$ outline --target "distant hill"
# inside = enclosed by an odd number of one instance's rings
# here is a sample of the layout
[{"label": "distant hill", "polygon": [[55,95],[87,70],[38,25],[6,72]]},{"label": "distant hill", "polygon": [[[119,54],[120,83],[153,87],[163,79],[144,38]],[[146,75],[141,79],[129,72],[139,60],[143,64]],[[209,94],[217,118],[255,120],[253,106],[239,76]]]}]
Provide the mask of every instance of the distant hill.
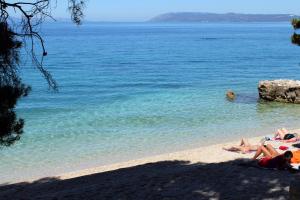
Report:
[{"label": "distant hill", "polygon": [[299,16],[288,14],[246,14],[232,13],[220,14],[212,13],[190,12],[181,12],[177,13],[168,13],[157,16],[149,20],[151,22],[281,22],[290,21],[292,18],[299,17]]}]

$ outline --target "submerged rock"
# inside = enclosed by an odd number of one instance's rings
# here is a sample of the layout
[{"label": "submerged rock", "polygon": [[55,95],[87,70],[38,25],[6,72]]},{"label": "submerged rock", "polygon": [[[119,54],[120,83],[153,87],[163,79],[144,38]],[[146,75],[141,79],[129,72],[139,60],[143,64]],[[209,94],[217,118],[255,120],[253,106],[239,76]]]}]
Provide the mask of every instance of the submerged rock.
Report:
[{"label": "submerged rock", "polygon": [[270,81],[268,80],[260,81],[258,86],[259,96],[262,99],[269,101],[273,101],[289,103],[299,103],[300,105],[300,81],[294,80],[285,80],[279,79],[281,80],[274,80]]},{"label": "submerged rock", "polygon": [[234,100],[236,96],[234,92],[232,90],[228,90],[226,94],[227,99],[231,101],[233,101]]}]

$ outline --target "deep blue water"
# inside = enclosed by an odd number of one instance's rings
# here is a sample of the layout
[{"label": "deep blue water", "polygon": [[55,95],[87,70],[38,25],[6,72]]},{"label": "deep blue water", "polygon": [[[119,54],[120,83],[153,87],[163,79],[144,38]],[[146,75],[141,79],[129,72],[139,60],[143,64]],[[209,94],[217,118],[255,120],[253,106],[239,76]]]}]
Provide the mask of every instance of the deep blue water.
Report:
[{"label": "deep blue water", "polygon": [[[45,63],[59,84],[59,92],[51,92],[43,79],[31,64],[29,59],[24,59],[23,64],[26,68],[21,71],[24,81],[32,86],[33,90],[30,95],[19,103],[17,111],[26,121],[25,132],[20,141],[13,146],[0,151],[0,158],[1,182],[7,182],[34,177],[53,175],[80,169],[134,159],[157,154],[176,151],[229,140],[265,134],[283,126],[290,128],[297,127],[300,114],[300,106],[275,103],[258,103],[257,98],[258,80],[283,78],[300,79],[300,47],[294,46],[290,43],[292,28],[289,23],[211,24],[161,24],[139,23],[88,23],[78,27],[71,24],[55,24],[45,25],[42,29],[48,53]],[[225,98],[225,93],[230,88],[238,94],[237,102],[228,102]]]}]

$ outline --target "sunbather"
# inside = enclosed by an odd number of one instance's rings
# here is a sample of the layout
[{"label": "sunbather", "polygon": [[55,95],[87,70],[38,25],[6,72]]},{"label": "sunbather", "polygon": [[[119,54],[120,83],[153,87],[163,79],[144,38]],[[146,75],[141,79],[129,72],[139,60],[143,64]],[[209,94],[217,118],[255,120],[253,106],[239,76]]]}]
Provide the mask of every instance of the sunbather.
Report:
[{"label": "sunbather", "polygon": [[276,151],[272,145],[268,144],[269,145],[261,145],[258,149],[256,153],[253,158],[254,159],[256,159],[261,155],[265,156],[258,160],[258,165],[265,168],[270,168],[284,170],[282,169],[287,169],[291,168],[291,165],[290,165],[293,155],[291,151],[286,151],[285,153],[281,154],[280,154]]},{"label": "sunbather", "polygon": [[282,142],[295,142],[299,140],[300,140],[300,136],[296,133],[292,133],[287,130],[288,129],[283,128],[282,129],[278,129],[276,133],[274,135],[274,139],[279,139],[284,141]]},{"label": "sunbather", "polygon": [[230,148],[223,147],[224,150],[235,152],[241,153],[246,154],[244,153],[249,153],[253,151],[256,151],[260,145],[256,145],[250,144],[248,140],[243,138],[242,139],[240,143],[240,145],[236,146],[228,147]]}]

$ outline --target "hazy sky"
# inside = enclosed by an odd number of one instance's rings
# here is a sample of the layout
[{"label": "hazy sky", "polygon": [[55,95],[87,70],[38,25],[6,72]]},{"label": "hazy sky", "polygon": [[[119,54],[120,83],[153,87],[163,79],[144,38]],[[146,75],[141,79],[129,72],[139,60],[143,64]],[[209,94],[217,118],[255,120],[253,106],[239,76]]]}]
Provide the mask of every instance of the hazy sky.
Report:
[{"label": "hazy sky", "polygon": [[[282,14],[300,14],[300,0],[88,0],[85,12],[87,20],[108,21],[144,21],[156,15],[168,12],[181,12],[185,11],[198,12],[209,12],[224,13],[228,12],[249,13],[254,13],[267,14],[271,13]],[[67,11],[67,0],[58,0],[58,4],[56,10],[52,13],[57,17],[62,17],[64,18],[69,17]]]}]

